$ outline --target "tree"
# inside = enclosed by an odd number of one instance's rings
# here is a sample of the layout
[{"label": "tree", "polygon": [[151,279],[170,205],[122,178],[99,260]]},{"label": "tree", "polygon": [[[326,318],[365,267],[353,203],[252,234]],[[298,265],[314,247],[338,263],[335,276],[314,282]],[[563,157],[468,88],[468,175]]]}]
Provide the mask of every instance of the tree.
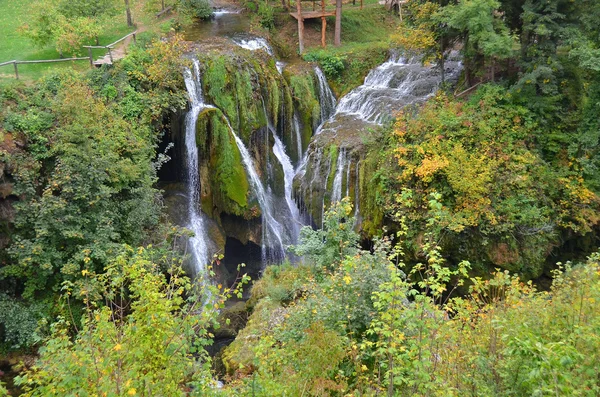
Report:
[{"label": "tree", "polygon": [[[24,390],[24,396],[105,395],[125,396],[142,395],[184,396],[191,385],[199,394],[214,384],[211,373],[210,358],[204,347],[211,343],[210,327],[219,327],[216,318],[229,294],[240,290],[227,290],[226,294],[204,283],[192,284],[176,262],[169,265],[166,275],[161,272],[161,267],[150,259],[157,254],[151,249],[134,249],[126,247],[124,253],[114,259],[101,275],[83,270],[84,280],[79,288],[65,282],[63,289],[67,303],[76,298],[82,298],[86,308],[80,330],[71,319],[62,318],[52,325],[52,333],[40,350],[40,359],[17,382]],[[77,332],[75,338],[70,338],[73,331]]]},{"label": "tree", "polygon": [[32,16],[29,22],[21,27],[21,32],[32,40],[36,46],[43,47],[53,43],[62,57],[64,53],[75,53],[80,50],[82,45],[94,39],[98,44],[98,35],[102,28],[116,11],[114,0],[102,0],[96,1],[88,0],[62,1],[57,3],[47,0],[39,0],[32,7]]},{"label": "tree", "polygon": [[334,45],[336,46],[340,46],[341,44],[341,30],[342,8],[342,0],[336,0],[335,24],[334,41]]},{"label": "tree", "polygon": [[456,29],[463,38],[464,45],[463,50],[467,67],[467,77],[469,78],[479,58],[483,58],[483,62],[489,58],[491,69],[491,79],[495,80],[495,64],[496,60],[506,59],[513,55],[517,47],[516,38],[512,36],[501,18],[499,12],[500,2],[496,0],[463,0],[454,5],[448,5],[440,9],[435,18],[439,24],[446,24],[451,28]]},{"label": "tree", "polygon": [[127,22],[128,26],[132,27],[133,25],[133,20],[130,8],[130,4],[129,0],[124,0],[126,11]]}]

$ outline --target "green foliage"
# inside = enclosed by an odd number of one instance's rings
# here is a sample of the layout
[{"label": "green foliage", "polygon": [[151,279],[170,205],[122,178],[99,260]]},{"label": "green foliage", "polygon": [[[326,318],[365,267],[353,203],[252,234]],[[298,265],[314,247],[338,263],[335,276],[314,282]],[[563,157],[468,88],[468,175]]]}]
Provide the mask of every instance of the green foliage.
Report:
[{"label": "green foliage", "polygon": [[267,0],[259,2],[257,12],[261,26],[267,29],[273,29],[275,25],[275,16],[274,7],[270,6]]},{"label": "green foliage", "polygon": [[345,68],[344,62],[347,58],[345,56],[341,56],[330,54],[323,50],[320,50],[316,52],[311,52],[307,53],[304,57],[305,60],[311,62],[318,62],[328,78],[333,79],[338,79]]},{"label": "green foliage", "polygon": [[[335,205],[326,215],[326,231],[320,234],[312,234],[302,239],[300,249],[306,251],[307,264],[296,267],[269,267],[263,278],[254,285],[250,302],[253,311],[246,328],[242,330],[235,341],[225,351],[224,358],[230,374],[245,375],[253,372],[252,377],[247,377],[226,392],[242,395],[301,395],[303,390],[311,395],[326,396],[348,390],[347,380],[352,372],[352,365],[348,358],[348,349],[355,353],[357,347],[350,347],[351,338],[363,336],[373,316],[374,310],[371,295],[383,281],[389,278],[387,252],[390,244],[386,240],[377,242],[372,253],[359,250],[343,239],[349,238],[353,241],[356,237],[343,226],[353,223],[351,219],[347,219],[347,201]],[[330,263],[321,260],[319,255],[331,257]],[[329,241],[322,241],[324,235]]]},{"label": "green foliage", "polygon": [[476,230],[486,236],[482,243],[501,240],[518,249],[491,245],[487,259],[476,252],[472,253],[471,259],[490,260],[497,265],[535,277],[541,274],[545,256],[542,246],[548,247],[556,243],[557,231],[568,230],[582,234],[587,233],[597,221],[594,215],[598,199],[583,183],[581,172],[567,166],[555,166],[545,161],[533,144],[541,133],[531,112],[515,104],[511,96],[499,87],[486,87],[465,103],[450,100],[441,96],[425,105],[416,116],[408,112],[400,115],[394,129],[395,140],[392,144],[390,154],[396,161],[397,166],[390,169],[387,189],[393,197],[386,195],[388,208],[396,215],[406,215],[412,226],[422,230],[426,217],[423,209],[430,193],[439,192],[444,196],[444,216],[441,224],[450,232],[446,237],[446,245],[453,245],[462,240],[475,238],[471,231]]},{"label": "green foliage", "polygon": [[214,287],[193,285],[177,264],[168,264],[168,279],[153,260],[153,250],[127,248],[124,253],[115,258],[100,275],[83,270],[84,281],[82,290],[72,290],[70,282],[62,285],[67,297],[76,292],[82,297],[87,307],[81,327],[73,341],[70,336],[73,325],[65,319],[59,319],[52,327],[53,332],[42,348],[40,357],[36,364],[16,380],[28,396],[61,396],[75,393],[119,395],[152,394],[156,391],[171,396],[183,396],[190,385],[200,394],[214,386],[210,370],[210,358],[204,349],[210,342],[209,327],[217,327],[216,316],[231,290],[224,294]]},{"label": "green foliage", "polygon": [[43,47],[49,44],[54,44],[59,53],[80,53],[82,45],[86,43],[91,44],[93,39],[97,40],[102,28],[117,11],[117,3],[113,0],[82,0],[51,2],[44,0],[40,0],[31,6],[32,11],[31,16],[27,23],[20,28],[22,33],[31,40],[39,47]]},{"label": "green foliage", "polygon": [[339,48],[333,47],[326,49],[317,49],[309,50],[302,56],[306,61],[317,62],[325,73],[333,90],[340,97],[362,83],[365,77],[371,69],[382,63],[388,55],[389,45],[387,42],[371,42],[363,43],[359,41],[355,43],[349,43]]},{"label": "green foliage", "polygon": [[29,305],[4,294],[0,294],[0,350],[8,350],[29,348],[35,345],[38,340],[36,333],[38,326],[38,321],[44,317],[44,304],[40,302]]},{"label": "green foliage", "polygon": [[194,18],[205,19],[210,19],[213,15],[213,10],[208,0],[178,0],[177,6],[179,11],[185,15],[190,16]]},{"label": "green foliage", "polygon": [[185,95],[173,89],[181,83],[180,73],[176,71],[182,65],[176,42],[156,43],[146,51],[136,50],[129,56],[140,62],[133,62],[128,58],[111,70],[98,70],[90,73],[89,77],[72,77],[62,73],[51,76],[3,109],[4,126],[25,144],[24,150],[4,155],[13,168],[14,191],[19,197],[10,253],[13,259],[1,265],[0,276],[7,284],[16,285],[29,300],[38,294],[53,294],[63,280],[78,280],[81,270],[100,271],[118,251],[122,243],[139,244],[155,230],[159,220],[161,208],[154,185],[158,165],[153,164],[157,135],[154,124],[168,108],[184,106]]},{"label": "green foliage", "polygon": [[300,235],[300,244],[292,249],[298,256],[304,256],[318,267],[334,266],[347,256],[351,256],[357,252],[358,235],[353,228],[354,220],[351,216],[352,206],[349,199],[345,198],[340,203],[333,203],[331,208],[324,214],[323,228],[318,230],[314,230],[310,227],[302,227]]}]

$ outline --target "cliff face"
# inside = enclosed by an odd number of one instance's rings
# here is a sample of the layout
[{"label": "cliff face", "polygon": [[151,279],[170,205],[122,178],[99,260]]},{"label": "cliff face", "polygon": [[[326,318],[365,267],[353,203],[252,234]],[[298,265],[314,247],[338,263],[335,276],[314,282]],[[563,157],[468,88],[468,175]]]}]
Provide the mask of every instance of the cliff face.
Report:
[{"label": "cliff face", "polygon": [[[228,251],[227,244],[239,247],[240,243],[247,248],[266,246],[267,250],[294,244],[300,224],[290,219],[293,200],[286,188],[286,177],[291,180],[290,173],[298,167],[320,120],[320,111],[317,82],[312,68],[306,65],[290,65],[280,72],[271,56],[262,51],[250,51],[233,46],[225,46],[206,52],[199,51],[192,55],[196,59],[205,107],[200,111],[195,127],[195,137],[198,150],[199,206],[208,220],[208,236],[220,252]],[[171,154],[174,163],[167,166],[171,182],[186,182],[181,171],[186,169],[184,113],[173,116],[169,135],[165,141],[175,144]],[[181,185],[172,184],[167,187],[167,192],[185,192]],[[176,206],[177,194],[167,194],[168,207]],[[170,210],[173,219],[177,222],[179,210]]]}]

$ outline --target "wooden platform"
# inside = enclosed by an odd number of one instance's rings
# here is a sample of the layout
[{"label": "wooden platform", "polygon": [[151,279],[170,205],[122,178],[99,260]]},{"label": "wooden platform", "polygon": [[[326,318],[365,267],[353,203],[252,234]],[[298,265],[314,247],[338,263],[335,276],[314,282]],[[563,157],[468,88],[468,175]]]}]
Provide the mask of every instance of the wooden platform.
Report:
[{"label": "wooden platform", "polygon": [[[326,17],[335,16],[335,11],[324,11],[320,10],[318,11],[302,11],[301,15],[303,20],[304,19],[312,19]],[[290,12],[290,14],[293,18],[298,19],[298,13],[296,12]]]}]

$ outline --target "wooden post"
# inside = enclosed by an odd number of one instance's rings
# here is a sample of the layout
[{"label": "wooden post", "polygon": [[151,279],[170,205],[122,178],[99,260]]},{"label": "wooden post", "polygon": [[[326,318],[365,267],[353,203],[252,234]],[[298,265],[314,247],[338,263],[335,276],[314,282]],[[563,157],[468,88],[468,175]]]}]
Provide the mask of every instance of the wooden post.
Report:
[{"label": "wooden post", "polygon": [[111,63],[111,64],[113,63],[113,59],[111,49],[110,47],[107,47],[109,56]]},{"label": "wooden post", "polygon": [[93,70],[94,67],[93,58],[92,48],[88,48],[89,58],[90,64],[90,66]]},{"label": "wooden post", "polygon": [[18,68],[17,64],[18,65],[16,60],[13,62],[15,74],[17,80],[19,79]]},{"label": "wooden post", "polygon": [[360,10],[364,9],[363,8],[363,0],[361,0],[360,3]]},{"label": "wooden post", "polygon": [[301,2],[300,0],[296,0],[297,8],[298,26],[299,48],[299,54],[302,54],[304,50],[304,21],[302,15]]},{"label": "wooden post", "polygon": [[321,43],[323,48],[327,47],[326,46],[326,24],[327,26],[326,18],[324,17],[322,17],[322,26]]},{"label": "wooden post", "polygon": [[342,0],[336,0],[336,6],[335,23],[334,44],[336,46],[340,46],[341,44],[341,30],[342,4]]},{"label": "wooden post", "polygon": [[[326,24],[327,26],[326,18],[323,16],[321,17],[322,23],[321,42],[323,48],[327,47],[326,46]],[[325,11],[325,0],[321,0],[321,6],[322,12],[324,15]]]}]

